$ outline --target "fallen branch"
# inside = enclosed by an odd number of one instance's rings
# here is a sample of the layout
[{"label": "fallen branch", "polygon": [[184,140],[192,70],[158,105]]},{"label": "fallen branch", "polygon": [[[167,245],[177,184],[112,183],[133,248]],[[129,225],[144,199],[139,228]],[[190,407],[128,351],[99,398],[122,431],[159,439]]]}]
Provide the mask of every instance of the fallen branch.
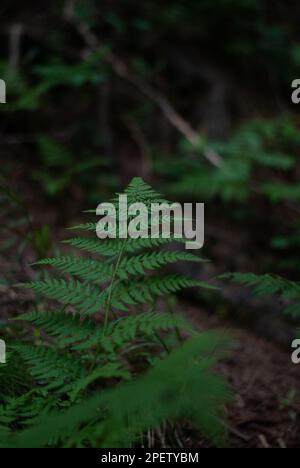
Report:
[{"label": "fallen branch", "polygon": [[[159,107],[161,111],[172,126],[180,133],[195,147],[199,140],[199,136],[195,129],[177,112],[167,98],[151,87],[145,81],[133,74],[127,65],[118,57],[112,52],[108,50],[103,59],[111,68],[115,74],[135,87]],[[70,0],[66,2],[65,12],[65,16],[67,20],[74,24],[78,32],[92,52],[102,46],[100,41],[87,24],[80,20],[74,13],[74,1]],[[220,167],[223,162],[222,158],[214,150],[210,149],[203,152],[207,160],[216,167]]]}]

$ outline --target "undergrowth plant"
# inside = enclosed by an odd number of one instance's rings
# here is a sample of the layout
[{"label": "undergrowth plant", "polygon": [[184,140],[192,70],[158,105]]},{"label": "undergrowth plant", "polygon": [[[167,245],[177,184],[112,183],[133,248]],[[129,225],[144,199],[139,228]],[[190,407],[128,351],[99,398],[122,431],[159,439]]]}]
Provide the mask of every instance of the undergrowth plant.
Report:
[{"label": "undergrowth plant", "polygon": [[0,227],[0,239],[1,243],[0,252],[11,249],[16,257],[20,258],[25,248],[30,245],[38,258],[42,258],[50,252],[52,246],[51,243],[49,228],[48,224],[40,228],[34,226],[32,222],[31,215],[21,195],[8,186],[4,175],[0,174],[0,205],[5,222]]},{"label": "undergrowth plant", "polygon": [[[96,223],[88,223],[76,227],[80,235],[64,242],[77,250],[76,254],[46,259],[38,262],[38,266],[46,269],[43,278],[20,286],[37,292],[35,309],[18,317],[15,322],[28,328],[28,332],[21,342],[8,342],[7,364],[0,367],[0,447],[129,447],[133,445],[144,445],[144,434],[150,429],[156,430],[167,422],[169,429],[169,444],[177,445],[172,438],[177,420],[188,420],[215,444],[221,444],[224,439],[223,410],[231,395],[224,380],[213,372],[212,367],[226,347],[226,339],[215,332],[198,332],[182,317],[171,311],[163,312],[166,298],[186,287],[213,288],[209,284],[176,274],[162,273],[162,267],[178,261],[202,261],[199,257],[185,251],[165,248],[175,239],[98,239],[95,234]],[[161,197],[140,179],[136,177],[126,190],[129,202],[141,202],[148,204],[161,201]],[[55,267],[55,274],[48,271],[48,267]]]},{"label": "undergrowth plant", "polygon": [[[253,289],[255,295],[261,297],[273,295],[277,295],[280,296],[284,303],[284,313],[297,321],[300,321],[300,283],[295,281],[289,280],[277,275],[269,274],[257,275],[253,273],[227,273],[229,274],[222,275],[221,278],[228,279],[237,284]],[[300,332],[298,329],[298,336]]]},{"label": "undergrowth plant", "polygon": [[[202,200],[213,199],[219,199],[224,203],[232,202],[243,203],[251,197],[253,193],[273,203],[277,203],[288,200],[292,202],[299,201],[300,191],[298,180],[294,177],[296,158],[300,142],[296,119],[288,114],[281,117],[269,120],[258,119],[241,125],[226,142],[207,142],[204,136],[200,138],[196,147],[184,140],[179,146],[177,157],[165,164],[164,159],[160,157],[157,163],[157,169],[159,173],[168,178],[171,192],[179,196],[192,196]],[[222,157],[222,163],[218,169],[208,164],[202,154],[210,148]]]}]

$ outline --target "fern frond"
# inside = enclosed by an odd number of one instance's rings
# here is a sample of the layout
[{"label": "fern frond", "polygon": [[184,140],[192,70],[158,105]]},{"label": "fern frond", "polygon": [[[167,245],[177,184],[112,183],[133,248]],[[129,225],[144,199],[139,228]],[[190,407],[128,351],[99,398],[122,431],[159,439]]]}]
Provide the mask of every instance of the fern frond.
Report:
[{"label": "fern frond", "polygon": [[[139,434],[147,429],[157,427],[167,419],[177,420],[188,417],[216,444],[221,444],[224,436],[224,428],[221,418],[223,405],[230,400],[230,392],[223,379],[211,373],[210,368],[214,361],[211,356],[217,357],[220,346],[224,346],[224,339],[213,333],[205,333],[186,343],[179,349],[154,366],[147,374],[136,381],[127,383],[101,393],[63,412],[55,412],[38,419],[35,426],[16,435],[9,441],[9,446],[20,447],[46,447],[52,439],[58,440],[63,447],[77,446],[100,447],[129,447]],[[79,439],[80,427],[83,439]]]},{"label": "fern frond", "polygon": [[131,315],[127,317],[123,317],[115,321],[110,322],[105,335],[104,336],[102,328],[96,331],[90,338],[90,339],[78,345],[76,349],[80,350],[89,348],[96,345],[98,343],[101,347],[109,352],[114,352],[116,348],[120,348],[139,337],[152,337],[159,331],[165,331],[177,328],[194,335],[195,331],[191,325],[183,317],[172,314],[160,312],[147,312],[136,315]]},{"label": "fern frond", "polygon": [[116,379],[128,380],[130,379],[130,375],[129,371],[125,369],[118,363],[109,363],[99,368],[96,368],[92,373],[76,382],[74,388],[71,392],[70,397],[72,401],[76,399],[80,393],[86,390],[88,386],[89,386],[99,379],[112,379],[112,378]]},{"label": "fern frond", "polygon": [[[213,286],[201,281],[194,280],[178,274],[176,275],[154,276],[140,280],[131,280],[129,283],[123,282],[118,283],[111,297],[111,306],[121,310],[127,311],[129,306],[138,304],[151,303],[158,297],[162,297],[168,295],[173,294],[185,288],[198,287],[209,289],[218,289]],[[110,291],[106,290],[104,294],[108,295]]]},{"label": "fern frond", "polygon": [[[37,262],[33,265],[41,265],[45,266],[49,265],[65,272],[79,277],[86,281],[91,281],[102,282],[112,277],[114,272],[114,265],[110,263],[77,257],[69,257],[48,258]],[[119,266],[117,274],[121,279],[126,279],[131,275],[144,275],[147,270],[155,270],[165,265],[179,261],[187,261],[200,262],[201,259],[192,254],[184,252],[164,251],[160,252],[153,252],[131,257],[127,257],[123,258]]]},{"label": "fern frond", "polygon": [[102,282],[108,279],[112,276],[114,268],[112,264],[107,263],[79,257],[74,257],[69,256],[65,257],[61,257],[44,259],[39,261],[34,264],[35,265],[51,266],[63,271],[68,274],[76,276],[86,281],[91,281]]},{"label": "fern frond", "polygon": [[154,252],[143,254],[138,256],[130,257],[125,257],[122,261],[118,270],[118,276],[123,279],[128,279],[129,275],[144,275],[147,270],[155,270],[165,265],[177,262],[178,261],[189,261],[196,262],[205,261],[192,254],[186,252],[166,251],[161,251],[159,252]]},{"label": "fern frond", "polygon": [[28,375],[27,371],[24,369],[23,362],[15,351],[11,349],[10,343],[8,343],[9,349],[7,353],[6,360],[7,360],[6,364],[0,364],[0,387],[2,390],[0,394],[0,403],[2,403],[8,398],[13,398],[21,396],[24,393],[31,387],[32,383],[32,379]]},{"label": "fern frond", "polygon": [[[107,257],[116,256],[121,249],[124,242],[118,239],[109,239],[100,241],[99,239],[93,238],[76,237],[68,240],[63,241],[63,243],[87,252]],[[127,253],[132,253],[144,249],[149,249],[169,244],[170,242],[184,243],[186,239],[175,239],[172,235],[169,240],[161,237],[155,238],[144,238],[134,239],[128,238],[124,250]],[[94,224],[94,233],[96,230],[96,224]]]},{"label": "fern frond", "polygon": [[63,354],[59,354],[52,349],[44,346],[40,347],[27,345],[17,345],[14,348],[18,353],[29,368],[31,374],[38,383],[44,386],[45,391],[56,390],[60,389],[61,391],[66,392],[72,387],[72,383],[78,379],[84,377],[87,373],[83,366],[72,356],[72,357],[65,353]]},{"label": "fern frond", "polygon": [[146,204],[153,203],[158,202],[156,203],[166,201],[162,199],[162,195],[153,190],[153,188],[138,177],[134,177],[126,189],[125,192],[128,197],[128,202],[130,203],[137,202],[141,202]]},{"label": "fern frond", "polygon": [[101,299],[101,291],[89,284],[84,284],[72,279],[68,282],[63,279],[49,279],[47,280],[20,284],[19,286],[24,288],[31,289],[47,297],[61,302],[67,305],[74,305],[82,314],[92,314],[100,310],[103,305],[104,298]]},{"label": "fern frond", "polygon": [[91,222],[87,222],[89,223],[82,223],[78,225],[72,226],[68,229],[70,230],[79,231],[93,232],[96,232],[96,229],[97,223]]},{"label": "fern frond", "polygon": [[[300,283],[294,282],[281,277],[269,274],[257,275],[250,273],[245,274],[241,273],[230,273],[221,276],[220,278],[229,279],[238,284],[255,289],[254,290],[254,294],[258,296],[267,296],[275,294],[279,294],[284,300],[300,300]],[[291,305],[285,309],[286,313],[296,317],[300,317],[300,302],[299,303]]]},{"label": "fern frond", "polygon": [[36,326],[44,330],[48,336],[52,337],[59,341],[60,345],[68,345],[80,342],[89,338],[95,334],[97,329],[95,323],[88,319],[83,319],[79,316],[73,315],[69,313],[49,312],[33,312],[31,313],[24,314],[14,319],[20,321],[27,321]]},{"label": "fern frond", "polygon": [[57,401],[54,395],[50,396],[49,393],[45,399],[45,392],[44,392],[36,387],[35,388],[17,397],[12,397],[8,399],[4,405],[0,406],[0,448],[7,448],[7,442],[5,442],[7,437],[11,438],[13,433],[16,429],[16,427],[23,428],[27,428],[32,426],[32,421],[36,420],[36,418],[49,413],[49,411],[57,409],[58,406]]},{"label": "fern frond", "polygon": [[115,243],[111,240],[104,240],[100,243],[98,238],[91,238],[77,237],[63,241],[63,243],[79,249],[90,253],[108,257],[116,255],[119,251],[121,247],[121,241],[115,239]]},{"label": "fern frond", "polygon": [[[162,277],[150,277],[144,280],[133,280],[128,284],[124,282],[118,283],[111,296],[111,305],[116,308],[121,310],[126,311],[128,305],[133,305],[141,303],[153,302],[154,298],[171,294],[190,287],[200,287],[208,289],[217,289],[205,282],[192,280],[184,276],[178,275],[167,275]],[[89,284],[83,284],[72,279],[68,282],[62,279],[49,279],[51,280],[39,281],[22,284],[21,286],[33,290],[46,296],[64,303],[74,305],[82,313],[86,315],[90,315],[102,309],[110,295],[109,289],[105,289],[102,293]]]}]

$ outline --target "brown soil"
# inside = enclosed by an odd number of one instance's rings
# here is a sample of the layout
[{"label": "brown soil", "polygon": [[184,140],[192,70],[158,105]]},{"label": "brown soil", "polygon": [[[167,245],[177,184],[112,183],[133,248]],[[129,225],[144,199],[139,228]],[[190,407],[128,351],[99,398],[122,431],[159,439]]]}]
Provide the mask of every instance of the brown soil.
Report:
[{"label": "brown soil", "polygon": [[229,358],[220,363],[218,367],[230,383],[234,392],[234,401],[228,410],[228,424],[229,446],[236,448],[300,448],[300,367],[292,363],[290,350],[281,348],[274,344],[245,330],[237,329],[230,325],[224,323],[216,317],[194,307],[186,307],[187,315],[197,328],[205,330],[212,328],[221,328],[225,333],[234,337],[236,344]]}]

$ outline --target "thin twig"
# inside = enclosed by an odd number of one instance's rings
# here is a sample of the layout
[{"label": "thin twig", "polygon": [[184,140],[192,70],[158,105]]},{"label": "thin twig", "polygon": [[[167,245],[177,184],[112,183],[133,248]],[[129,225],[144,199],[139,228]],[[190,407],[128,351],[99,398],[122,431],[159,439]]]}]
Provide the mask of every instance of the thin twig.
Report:
[{"label": "thin twig", "polygon": [[23,27],[22,24],[13,24],[10,31],[9,44],[9,72],[14,74],[17,70],[19,65],[20,60],[21,40],[23,31]]},{"label": "thin twig", "polygon": [[270,448],[270,446],[265,436],[266,435],[260,434],[258,437],[264,449],[265,448]]},{"label": "thin twig", "polygon": [[244,441],[244,442],[248,442],[250,441],[250,437],[232,426],[226,423],[224,423],[224,427],[226,428],[228,432],[240,439]]}]

